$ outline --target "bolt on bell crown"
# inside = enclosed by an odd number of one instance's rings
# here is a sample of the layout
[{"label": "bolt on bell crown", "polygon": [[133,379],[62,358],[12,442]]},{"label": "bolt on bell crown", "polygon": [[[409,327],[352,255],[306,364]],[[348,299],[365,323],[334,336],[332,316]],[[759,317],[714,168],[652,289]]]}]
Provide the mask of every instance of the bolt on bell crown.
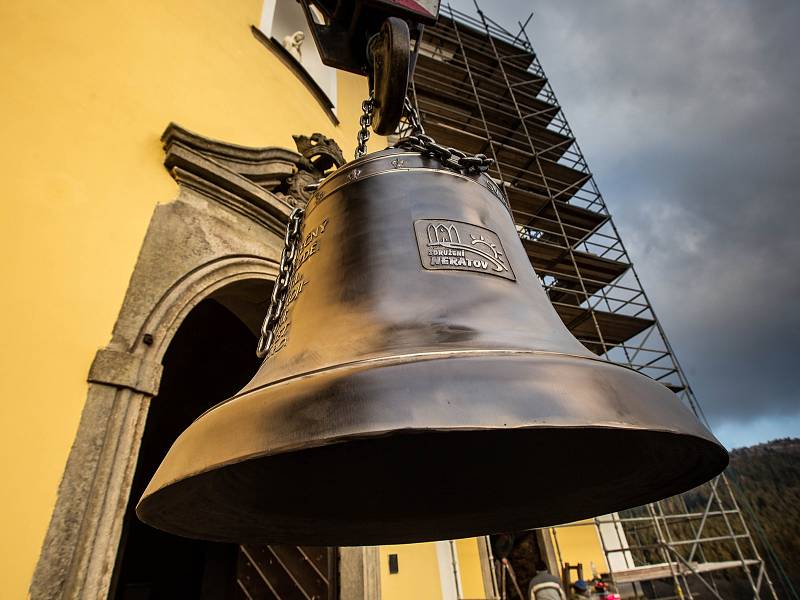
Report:
[{"label": "bolt on bell crown", "polygon": [[[174,443],[141,499],[136,512],[147,523],[175,534],[218,541],[310,545],[367,545],[449,539],[553,525],[628,508],[686,491],[720,473],[728,462],[727,452],[686,406],[664,386],[635,371],[597,358],[570,334],[551,305],[530,264],[500,190],[486,174],[465,175],[442,169],[436,159],[390,148],[350,163],[324,180],[309,202],[285,307],[270,353],[257,374],[238,394],[201,415]],[[602,474],[581,484],[574,463],[595,458]]]}]

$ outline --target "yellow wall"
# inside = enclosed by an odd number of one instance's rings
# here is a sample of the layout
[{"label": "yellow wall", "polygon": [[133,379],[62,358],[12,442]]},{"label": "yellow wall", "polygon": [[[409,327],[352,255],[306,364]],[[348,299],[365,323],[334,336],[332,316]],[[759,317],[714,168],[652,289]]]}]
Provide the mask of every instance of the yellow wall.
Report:
[{"label": "yellow wall", "polygon": [[[381,600],[439,600],[443,599],[439,558],[437,554],[436,542],[427,543],[400,545],[381,546],[379,550],[380,562]],[[460,579],[462,600],[478,600],[486,597],[479,555],[478,542],[477,538],[455,540]],[[398,558],[399,573],[389,574],[389,554],[396,554]],[[444,577],[453,577],[448,555],[448,569]]]},{"label": "yellow wall", "polygon": [[0,4],[0,60],[3,92],[0,96],[0,163],[3,175],[0,227],[3,339],[0,345],[0,458],[0,562],[3,566],[2,598],[24,598],[54,504],[57,488],[84,403],[88,368],[96,350],[107,343],[154,205],[174,198],[177,189],[163,167],[159,137],[170,120],[206,136],[246,145],[292,147],[291,134],[318,131],[335,138],[351,157],[365,79],[341,73],[338,103],[342,127],[334,127],[301,82],[252,36],[249,25],[259,23],[261,0],[141,0],[136,2],[85,0],[79,2],[6,0]]},{"label": "yellow wall", "polygon": [[[592,564],[594,564],[598,573],[609,572],[596,525],[592,519],[565,526],[552,528],[551,532],[554,538],[561,563],[560,568],[566,563],[575,566],[583,563],[583,573],[585,580],[592,579]],[[574,571],[569,575],[573,582],[577,579],[577,575]]]},{"label": "yellow wall", "polygon": [[456,546],[458,557],[461,582],[461,597],[468,600],[486,598],[477,539],[475,538],[461,539],[456,541]]},{"label": "yellow wall", "polygon": [[[416,544],[381,546],[379,551],[380,563],[381,600],[441,600],[442,596],[441,591],[439,567],[435,543],[422,543]],[[388,554],[398,554],[398,574],[389,574],[388,559]]]}]

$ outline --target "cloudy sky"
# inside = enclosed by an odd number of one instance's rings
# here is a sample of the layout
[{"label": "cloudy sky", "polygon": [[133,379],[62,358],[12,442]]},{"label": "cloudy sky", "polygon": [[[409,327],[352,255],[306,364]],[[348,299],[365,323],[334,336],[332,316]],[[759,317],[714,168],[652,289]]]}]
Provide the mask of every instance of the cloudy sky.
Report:
[{"label": "cloudy sky", "polygon": [[[608,205],[646,289],[716,434],[729,448],[786,436],[800,436],[800,200],[800,3],[795,0],[671,0],[559,0],[484,2],[484,12],[510,29],[534,11],[528,33]],[[473,12],[472,0],[456,0],[453,7]]]}]

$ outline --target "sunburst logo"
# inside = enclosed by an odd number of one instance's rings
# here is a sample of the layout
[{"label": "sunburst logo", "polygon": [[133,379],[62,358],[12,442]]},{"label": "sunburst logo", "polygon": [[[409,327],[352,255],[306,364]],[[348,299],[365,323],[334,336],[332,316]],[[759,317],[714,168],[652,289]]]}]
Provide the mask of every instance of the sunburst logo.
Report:
[{"label": "sunburst logo", "polygon": [[423,220],[415,222],[415,230],[423,265],[426,269],[435,270],[441,269],[474,271],[497,275],[510,279],[515,279],[498,237],[494,232],[476,225],[445,220]]},{"label": "sunburst logo", "polygon": [[430,253],[432,265],[441,264],[455,266],[479,266],[484,269],[492,268],[496,272],[508,271],[502,252],[498,248],[498,244],[487,240],[483,234],[476,235],[469,234],[470,244],[462,243],[460,234],[455,224],[449,223],[431,223],[427,226],[428,248],[440,248],[456,251],[441,253],[434,250]]}]

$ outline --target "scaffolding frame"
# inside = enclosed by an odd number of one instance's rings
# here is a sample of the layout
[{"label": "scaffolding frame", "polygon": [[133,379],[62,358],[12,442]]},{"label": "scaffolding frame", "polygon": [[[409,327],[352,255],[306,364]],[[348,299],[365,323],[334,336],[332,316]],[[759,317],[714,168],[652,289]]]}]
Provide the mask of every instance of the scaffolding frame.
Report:
[{"label": "scaffolding frame", "polygon": [[[507,195],[521,240],[534,268],[558,314],[572,332],[590,351],[658,380],[677,394],[703,422],[708,423],[646,294],[604,200],[527,34],[528,18],[515,35],[488,17],[475,2],[476,17],[444,5],[439,23],[424,30],[410,93],[427,132],[440,143],[472,153],[484,153],[495,161],[490,173]],[[648,597],[655,597],[654,580],[671,581],[671,597],[691,599],[700,592],[723,599],[715,573],[738,570],[755,598],[779,598],[725,473],[690,493],[571,526],[596,526],[612,579],[618,586],[630,585],[637,595],[650,585]],[[608,524],[616,531],[617,541],[607,539]]]}]

